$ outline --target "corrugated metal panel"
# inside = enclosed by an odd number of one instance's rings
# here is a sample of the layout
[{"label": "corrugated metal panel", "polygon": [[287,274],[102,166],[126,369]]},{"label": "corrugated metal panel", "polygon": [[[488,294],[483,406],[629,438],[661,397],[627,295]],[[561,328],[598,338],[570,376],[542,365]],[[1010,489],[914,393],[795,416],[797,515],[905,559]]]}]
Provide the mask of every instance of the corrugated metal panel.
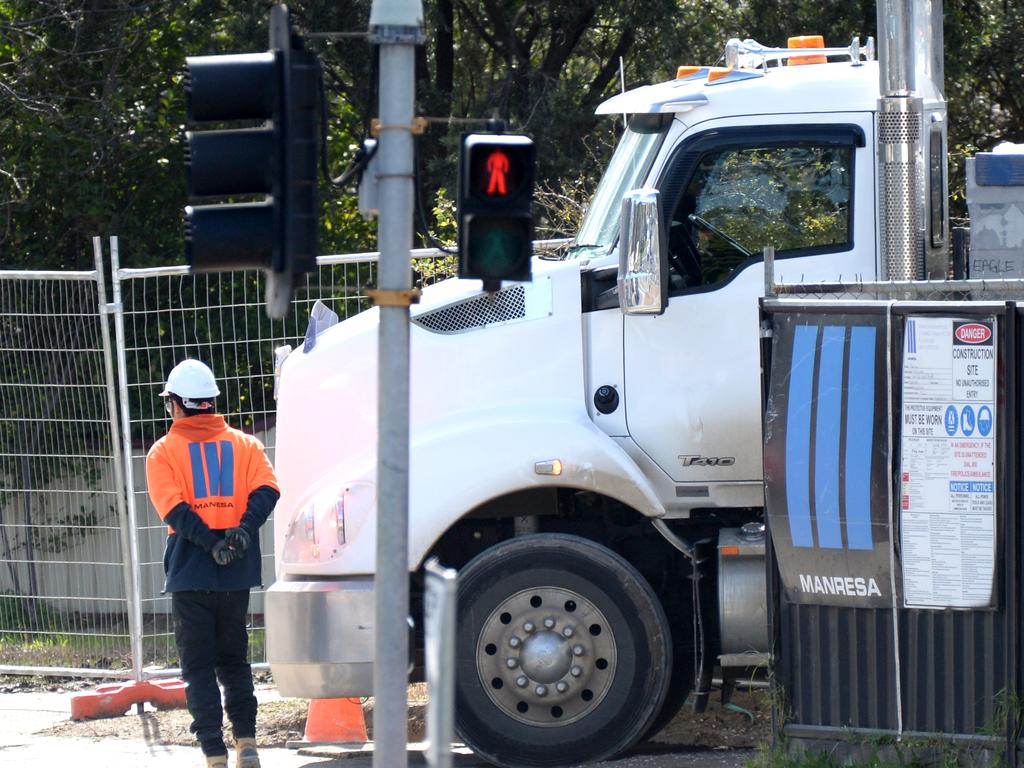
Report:
[{"label": "corrugated metal panel", "polygon": [[914,731],[972,734],[1001,728],[994,720],[997,695],[1008,683],[1007,626],[1005,613],[992,611],[944,612],[908,610],[899,612],[904,729]]},{"label": "corrugated metal panel", "polygon": [[[790,706],[791,724],[897,730],[894,645],[891,611],[810,606],[784,606],[781,615],[780,679]],[[1005,614],[993,612],[899,611],[901,682],[904,731],[971,734],[998,731],[997,703],[1008,680],[1008,665]]]},{"label": "corrugated metal panel", "polygon": [[780,613],[781,644],[779,663],[781,681],[790,709],[789,723],[823,726],[892,729],[897,728],[896,707],[896,674],[893,650],[892,614],[890,610],[784,605]]}]

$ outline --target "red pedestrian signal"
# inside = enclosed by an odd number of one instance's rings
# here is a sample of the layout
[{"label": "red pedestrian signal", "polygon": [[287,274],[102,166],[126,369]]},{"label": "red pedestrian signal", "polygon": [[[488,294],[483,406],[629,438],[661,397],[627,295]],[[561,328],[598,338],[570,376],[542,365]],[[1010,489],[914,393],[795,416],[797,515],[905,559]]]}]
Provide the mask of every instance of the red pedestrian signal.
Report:
[{"label": "red pedestrian signal", "polygon": [[487,158],[486,167],[488,175],[488,181],[487,194],[492,195],[503,196],[507,195],[507,188],[506,179],[509,169],[509,161],[507,156],[502,150],[498,149],[493,151]]},{"label": "red pedestrian signal", "polygon": [[489,134],[472,134],[464,137],[460,157],[459,180],[459,277],[483,280],[485,290],[498,290],[502,281],[522,281],[530,279],[533,235],[532,202],[534,166],[534,146],[532,140],[523,135]]}]

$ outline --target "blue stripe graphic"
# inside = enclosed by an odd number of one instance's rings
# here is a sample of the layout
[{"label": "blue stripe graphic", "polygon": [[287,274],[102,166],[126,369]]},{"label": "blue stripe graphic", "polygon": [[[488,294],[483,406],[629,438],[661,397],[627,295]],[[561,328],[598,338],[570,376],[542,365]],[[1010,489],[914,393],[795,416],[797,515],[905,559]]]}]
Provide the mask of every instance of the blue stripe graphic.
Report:
[{"label": "blue stripe graphic", "polygon": [[823,548],[843,548],[839,510],[839,469],[842,392],[842,375],[846,328],[842,326],[826,326],[823,330],[819,368],[815,441],[815,510],[819,545]]},{"label": "blue stripe graphic", "polygon": [[233,455],[232,444],[228,441],[219,442],[220,454],[218,458],[218,443],[209,442],[203,444],[210,483],[210,496],[228,496],[233,495]]},{"label": "blue stripe graphic", "polygon": [[870,476],[874,418],[874,380],[876,328],[859,326],[851,328],[848,381],[845,470],[845,510],[848,545],[850,549],[872,549],[870,497],[871,480]]},{"label": "blue stripe graphic", "polygon": [[206,498],[208,496],[203,463],[202,456],[202,448],[200,443],[189,443],[190,459],[193,483],[193,490],[196,499]]},{"label": "blue stripe graphic", "polygon": [[220,466],[218,458],[217,444],[211,442],[203,443],[203,449],[204,449],[211,496],[217,496],[222,495],[221,488],[221,479]]},{"label": "blue stripe graphic", "polygon": [[229,441],[220,441],[221,455],[221,462],[220,479],[221,495],[226,496],[232,496],[234,492],[233,489],[233,477],[234,473],[233,464],[233,444]]},{"label": "blue stripe graphic", "polygon": [[917,353],[916,344],[916,325],[914,319],[911,318],[906,321],[906,341],[907,351],[910,353]]},{"label": "blue stripe graphic", "polygon": [[813,376],[817,327],[802,325],[795,328],[789,383],[786,434],[786,488],[789,524],[792,542],[795,547],[814,547],[811,525],[809,490],[810,430]]}]

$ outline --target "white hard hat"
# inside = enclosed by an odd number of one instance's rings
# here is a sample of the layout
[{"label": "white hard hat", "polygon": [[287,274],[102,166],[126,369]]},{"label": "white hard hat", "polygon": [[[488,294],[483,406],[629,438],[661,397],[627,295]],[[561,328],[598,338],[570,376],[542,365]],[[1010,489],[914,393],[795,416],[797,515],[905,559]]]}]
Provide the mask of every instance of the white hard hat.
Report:
[{"label": "white hard hat", "polygon": [[208,366],[197,360],[189,359],[181,362],[173,368],[168,377],[164,390],[160,393],[160,397],[165,397],[173,393],[181,398],[186,408],[199,408],[210,407],[212,403],[202,404],[220,394],[213,372]]}]

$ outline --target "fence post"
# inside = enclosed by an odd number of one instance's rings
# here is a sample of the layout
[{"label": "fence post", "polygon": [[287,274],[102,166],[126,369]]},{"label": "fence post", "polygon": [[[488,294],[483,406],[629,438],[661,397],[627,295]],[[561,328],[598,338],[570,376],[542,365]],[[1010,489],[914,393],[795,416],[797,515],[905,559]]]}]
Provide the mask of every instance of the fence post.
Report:
[{"label": "fence post", "polygon": [[113,302],[110,306],[115,322],[118,384],[123,446],[124,485],[126,492],[126,506],[128,530],[129,561],[131,572],[131,582],[134,586],[129,609],[134,680],[142,680],[143,649],[142,644],[141,576],[132,451],[131,427],[128,396],[127,363],[119,257],[118,236],[111,236],[110,247]]},{"label": "fence post", "polygon": [[98,309],[103,350],[105,384],[111,432],[111,442],[114,471],[118,520],[121,531],[121,549],[123,565],[129,638],[132,667],[132,680],[141,681],[141,629],[139,625],[139,616],[135,609],[139,602],[138,583],[135,579],[132,564],[132,551],[130,542],[133,536],[127,513],[126,498],[131,495],[131,490],[125,486],[124,457],[120,442],[121,434],[119,427],[117,396],[114,380],[113,355],[107,316],[120,310],[119,302],[107,303],[107,291],[101,237],[93,237],[93,246],[97,277]]}]

